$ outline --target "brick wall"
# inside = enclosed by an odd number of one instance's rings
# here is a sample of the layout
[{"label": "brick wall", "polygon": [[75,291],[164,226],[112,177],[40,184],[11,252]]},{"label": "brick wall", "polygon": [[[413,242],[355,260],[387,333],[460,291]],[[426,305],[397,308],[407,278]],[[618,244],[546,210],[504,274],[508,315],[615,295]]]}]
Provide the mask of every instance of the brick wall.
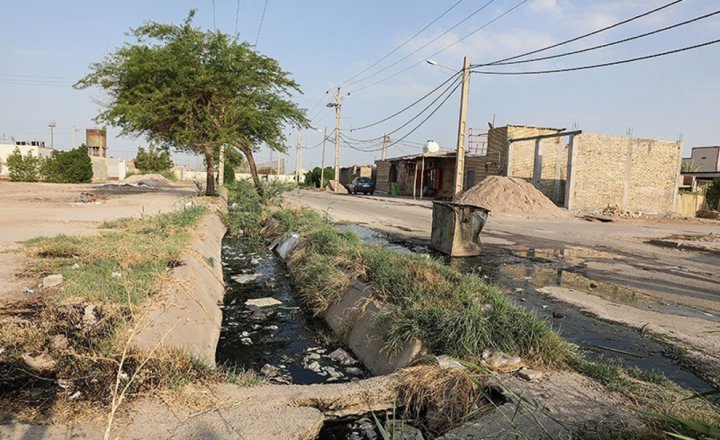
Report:
[{"label": "brick wall", "polygon": [[672,212],[674,208],[682,146],[680,142],[672,142],[644,139],[638,139],[590,133],[583,133],[575,137],[573,160],[573,179],[570,197],[570,209],[577,211],[600,211],[608,207],[617,207],[623,210],[651,214],[662,214]]},{"label": "brick wall", "polygon": [[391,164],[388,160],[376,160],[375,190],[381,194],[390,194],[389,176]]}]

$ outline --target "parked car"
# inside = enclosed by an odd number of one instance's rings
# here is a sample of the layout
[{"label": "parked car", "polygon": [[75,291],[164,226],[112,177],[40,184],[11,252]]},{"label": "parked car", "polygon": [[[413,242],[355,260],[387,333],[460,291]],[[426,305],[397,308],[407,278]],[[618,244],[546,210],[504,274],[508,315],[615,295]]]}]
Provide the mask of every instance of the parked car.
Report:
[{"label": "parked car", "polygon": [[371,178],[365,177],[355,177],[352,181],[348,186],[348,191],[352,194],[357,194],[362,192],[364,194],[374,194],[374,183]]}]

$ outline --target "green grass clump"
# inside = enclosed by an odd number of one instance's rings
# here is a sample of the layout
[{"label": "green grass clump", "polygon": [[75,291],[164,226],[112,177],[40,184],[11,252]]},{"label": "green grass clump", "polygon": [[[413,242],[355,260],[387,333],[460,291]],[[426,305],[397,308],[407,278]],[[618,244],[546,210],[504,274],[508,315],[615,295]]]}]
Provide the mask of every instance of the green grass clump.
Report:
[{"label": "green grass clump", "polygon": [[25,243],[27,255],[41,258],[36,268],[43,274],[61,273],[65,280],[57,295],[59,299],[76,297],[105,302],[137,304],[152,294],[155,281],[162,272],[178,263],[183,248],[191,237],[192,228],[207,211],[204,206],[192,206],[180,210],[143,219],[121,219],[104,223],[101,228],[109,230],[93,236],[60,236],[36,238]]},{"label": "green grass clump", "polygon": [[385,343],[387,351],[398,351],[409,340],[417,338],[434,353],[454,356],[469,360],[478,360],[484,350],[499,350],[521,356],[534,363],[549,366],[562,365],[573,350],[548,324],[532,312],[515,305],[496,288],[475,275],[465,274],[447,267],[438,261],[417,256],[399,254],[377,246],[364,246],[357,235],[350,231],[338,231],[333,224],[311,210],[290,211],[279,209],[272,216],[279,224],[282,231],[300,233],[302,240],[290,269],[296,285],[306,303],[316,315],[320,315],[343,294],[353,277],[359,277],[372,285],[374,293],[379,300],[395,306],[386,318],[389,330]]}]

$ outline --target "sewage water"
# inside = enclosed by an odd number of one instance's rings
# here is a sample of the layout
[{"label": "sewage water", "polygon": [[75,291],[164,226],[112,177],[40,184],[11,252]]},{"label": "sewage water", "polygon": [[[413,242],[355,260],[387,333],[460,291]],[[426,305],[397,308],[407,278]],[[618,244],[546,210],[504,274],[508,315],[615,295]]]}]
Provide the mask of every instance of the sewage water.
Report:
[{"label": "sewage water", "polygon": [[[699,311],[674,305],[640,304],[629,289],[592,280],[572,271],[576,261],[570,258],[560,263],[554,262],[550,256],[558,254],[559,250],[545,250],[521,249],[524,255],[505,249],[486,247],[483,256],[451,259],[424,246],[413,245],[394,240],[388,235],[357,225],[341,225],[338,229],[355,231],[365,244],[378,244],[398,252],[421,254],[437,258],[462,271],[476,273],[506,291],[517,304],[531,309],[557,329],[565,339],[579,346],[592,359],[614,360],[625,366],[662,374],[681,385],[699,392],[713,390],[713,386],[674,359],[672,346],[643,335],[635,329],[595,318],[570,305],[554,300],[536,290],[542,286],[562,286],[586,290],[592,286],[595,292],[616,301],[629,303],[634,306],[662,309],[666,312],[689,316],[702,316]],[[574,258],[583,252],[592,254],[596,257],[610,257],[589,249],[575,249]]]},{"label": "sewage water", "polygon": [[219,364],[253,370],[263,375],[272,382],[283,383],[308,384],[357,380],[369,375],[360,362],[345,365],[329,356],[339,347],[326,324],[304,312],[290,284],[290,280],[283,262],[271,252],[251,253],[241,240],[227,239],[223,241],[222,260],[226,290],[223,309],[223,320],[216,358]]}]

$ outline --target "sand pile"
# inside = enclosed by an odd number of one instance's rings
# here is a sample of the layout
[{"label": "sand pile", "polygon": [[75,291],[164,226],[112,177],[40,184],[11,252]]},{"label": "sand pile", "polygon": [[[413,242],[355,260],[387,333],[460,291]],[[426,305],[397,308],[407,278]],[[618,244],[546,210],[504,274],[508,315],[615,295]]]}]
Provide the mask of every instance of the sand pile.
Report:
[{"label": "sand pile", "polygon": [[548,198],[532,185],[523,179],[500,176],[488,176],[480,183],[458,195],[454,202],[476,205],[489,209],[494,214],[513,215],[539,219],[566,218],[573,217],[565,210],[558,207]]},{"label": "sand pile", "polygon": [[159,174],[145,174],[143,175],[136,175],[130,176],[123,180],[123,182],[128,183],[142,185],[154,188],[171,187],[174,185],[170,180]]}]

